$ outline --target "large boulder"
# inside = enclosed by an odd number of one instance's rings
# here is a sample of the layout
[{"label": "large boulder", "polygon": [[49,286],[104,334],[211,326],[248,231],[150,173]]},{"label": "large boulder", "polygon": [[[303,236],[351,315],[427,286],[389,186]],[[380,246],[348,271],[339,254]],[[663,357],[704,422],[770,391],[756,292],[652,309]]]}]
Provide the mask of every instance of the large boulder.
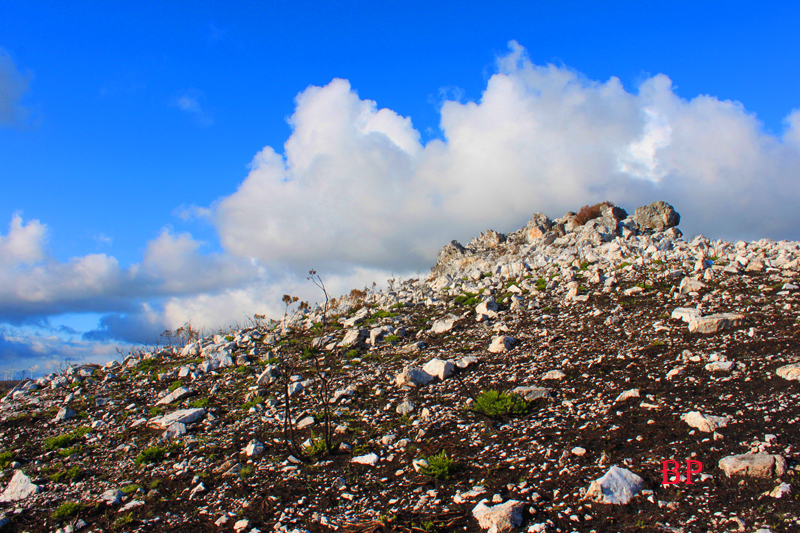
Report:
[{"label": "large boulder", "polygon": [[800,363],[795,363],[782,366],[776,370],[776,375],[782,378],[789,380],[793,380],[800,381]]},{"label": "large boulder", "polygon": [[680,221],[680,216],[671,205],[663,201],[657,201],[649,205],[640,207],[635,210],[634,219],[640,226],[660,231],[669,228],[679,225]]},{"label": "large boulder", "polygon": [[726,427],[730,420],[726,417],[721,417],[703,414],[698,411],[691,411],[681,416],[681,419],[691,427],[695,428],[702,432],[710,433],[721,427]]}]

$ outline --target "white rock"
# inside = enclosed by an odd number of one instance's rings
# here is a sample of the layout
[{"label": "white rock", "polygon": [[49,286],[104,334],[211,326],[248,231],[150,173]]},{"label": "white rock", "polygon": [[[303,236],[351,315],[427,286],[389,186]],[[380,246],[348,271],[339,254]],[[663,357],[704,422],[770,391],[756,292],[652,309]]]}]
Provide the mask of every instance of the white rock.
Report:
[{"label": "white rock", "polygon": [[41,491],[41,487],[32,483],[31,479],[20,470],[15,470],[13,477],[6,488],[0,496],[0,502],[10,502],[22,500]]},{"label": "white rock", "polygon": [[310,416],[308,416],[298,421],[296,425],[296,429],[301,430],[314,425],[315,421],[314,417]]},{"label": "white rock", "polygon": [[351,459],[351,463],[361,464],[371,466],[375,466],[379,461],[379,457],[375,453],[372,453],[361,456],[354,457]]},{"label": "white rock", "polygon": [[795,363],[791,364],[782,366],[776,370],[776,374],[780,377],[789,380],[793,380],[800,381],[800,363]]},{"label": "white rock", "polygon": [[124,497],[125,493],[118,489],[108,489],[99,497],[98,501],[105,504],[110,505],[116,505],[120,503]]},{"label": "white rock", "polygon": [[626,504],[643,488],[643,479],[629,470],[612,466],[603,477],[593,480],[586,492],[585,499],[600,503],[615,504]]},{"label": "white rock", "polygon": [[274,365],[267,365],[262,373],[258,376],[257,381],[257,385],[268,385],[280,377],[280,370],[278,366]]},{"label": "white rock", "polygon": [[264,444],[253,438],[248,444],[245,449],[245,452],[248,457],[259,456],[264,453],[265,449]]},{"label": "white rock", "polygon": [[773,491],[766,493],[770,496],[774,498],[779,499],[792,493],[792,488],[790,484],[783,482],[772,490]]},{"label": "white rock", "polygon": [[689,323],[688,328],[691,333],[701,333],[705,334],[718,332],[731,327],[735,327],[744,324],[745,320],[745,316],[740,314],[730,313],[722,313],[703,317],[695,317]]},{"label": "white rock", "polygon": [[75,416],[76,412],[68,407],[61,407],[53,420],[54,423],[56,423],[67,420]]},{"label": "white rock", "polygon": [[422,386],[427,384],[434,378],[432,376],[419,367],[408,367],[395,377],[396,385],[400,387],[408,385],[411,386]]},{"label": "white rock", "polygon": [[186,434],[187,433],[187,429],[185,424],[180,422],[172,422],[166,430],[162,435],[162,440],[170,440]]},{"label": "white rock", "polygon": [[787,467],[786,461],[783,456],[768,454],[744,454],[725,457],[719,460],[718,466],[728,477],[739,476],[759,478],[768,478],[779,477],[786,473]]},{"label": "white rock", "polygon": [[728,372],[732,370],[735,366],[735,362],[731,361],[715,361],[709,363],[705,365],[705,370],[712,372],[717,372],[721,371],[724,372]]},{"label": "white rock", "polygon": [[472,514],[478,521],[480,528],[488,530],[488,533],[510,533],[522,525],[522,514],[525,507],[525,503],[515,500],[510,500],[504,503],[490,507],[484,504],[487,500],[484,499],[473,509]]},{"label": "white rock", "polygon": [[413,412],[415,406],[413,402],[409,401],[404,401],[397,406],[396,411],[398,414],[403,415]]},{"label": "white rock", "polygon": [[451,361],[446,361],[439,359],[433,359],[424,365],[422,369],[423,371],[432,376],[437,377],[441,380],[443,380],[450,376],[454,370],[455,366]]},{"label": "white rock", "polygon": [[516,341],[513,337],[507,336],[498,336],[494,337],[488,349],[489,352],[494,353],[502,353],[510,350],[513,345]]},{"label": "white rock", "polygon": [[560,380],[567,376],[563,371],[555,369],[557,370],[551,370],[547,372],[542,376],[541,380]]},{"label": "white rock", "polygon": [[447,332],[453,329],[455,322],[455,317],[451,318],[447,318],[438,320],[433,323],[431,328],[429,332],[434,334],[438,334]]},{"label": "white rock", "polygon": [[689,426],[697,429],[700,431],[708,433],[714,432],[717,428],[726,427],[729,422],[729,418],[702,414],[697,411],[692,411],[681,416],[681,419],[686,422]]},{"label": "white rock", "polygon": [[677,308],[673,310],[670,319],[678,319],[688,323],[693,319],[701,316],[701,311],[695,308]]},{"label": "white rock", "polygon": [[152,419],[148,423],[149,426],[165,429],[174,423],[179,422],[183,424],[189,424],[201,419],[206,416],[206,411],[202,408],[193,408],[191,409],[182,409],[163,416]]},{"label": "white rock", "polygon": [[245,519],[241,519],[234,523],[234,531],[238,533],[249,527],[249,520]]},{"label": "white rock", "polygon": [[175,401],[177,401],[192,394],[194,392],[190,389],[182,386],[177,388],[173,391],[169,393],[157,401],[155,405],[167,405]]},{"label": "white rock", "polygon": [[637,387],[623,392],[615,399],[615,403],[619,403],[631,398],[640,398],[640,391]]}]

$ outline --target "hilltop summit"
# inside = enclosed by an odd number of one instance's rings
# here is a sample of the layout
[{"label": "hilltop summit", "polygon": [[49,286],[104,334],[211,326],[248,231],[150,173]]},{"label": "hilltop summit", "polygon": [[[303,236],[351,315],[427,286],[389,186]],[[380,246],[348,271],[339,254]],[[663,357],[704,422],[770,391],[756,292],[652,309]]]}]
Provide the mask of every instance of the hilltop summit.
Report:
[{"label": "hilltop summit", "polygon": [[[523,228],[507,235],[488,230],[464,245],[454,241],[444,246],[427,279],[390,280],[387,291],[357,290],[311,308],[287,295],[287,316],[278,321],[257,317],[246,329],[200,338],[189,328],[179,343],[131,354],[120,362],[74,367],[16,386],[0,403],[2,483],[0,531],[283,531],[288,532],[473,531],[787,531],[799,529],[797,443],[800,439],[800,355],[797,332],[800,243],[768,240],[732,243],[698,236],[687,243],[678,228],[680,216],[670,204],[656,202],[633,213],[605,202],[553,220],[538,212]],[[688,459],[703,466],[690,483],[664,484],[663,463],[685,467]]]}]

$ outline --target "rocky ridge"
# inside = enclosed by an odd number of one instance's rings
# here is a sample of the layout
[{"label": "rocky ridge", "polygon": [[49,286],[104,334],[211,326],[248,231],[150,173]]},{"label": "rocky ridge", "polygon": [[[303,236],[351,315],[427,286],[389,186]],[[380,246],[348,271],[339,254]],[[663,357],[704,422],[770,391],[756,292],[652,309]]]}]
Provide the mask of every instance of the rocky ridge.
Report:
[{"label": "rocky ridge", "polygon": [[[524,228],[507,235],[488,230],[464,246],[454,241],[443,248],[427,280],[392,281],[386,291],[356,290],[331,302],[330,309],[305,307],[279,321],[256,320],[250,327],[134,354],[105,366],[85,365],[17,385],[0,403],[1,531],[284,531],[289,532],[476,531],[800,531],[798,463],[800,368],[797,301],[800,243],[765,240],[733,243],[697,237],[687,242],[677,227],[680,217],[670,205],[658,202],[629,214],[617,206],[597,205],[592,219],[573,212],[553,221],[538,212]],[[704,466],[689,483],[663,484],[662,463],[696,461]],[[328,388],[334,449],[321,447],[325,416],[320,392]],[[287,416],[291,419],[299,449],[287,447]]]}]

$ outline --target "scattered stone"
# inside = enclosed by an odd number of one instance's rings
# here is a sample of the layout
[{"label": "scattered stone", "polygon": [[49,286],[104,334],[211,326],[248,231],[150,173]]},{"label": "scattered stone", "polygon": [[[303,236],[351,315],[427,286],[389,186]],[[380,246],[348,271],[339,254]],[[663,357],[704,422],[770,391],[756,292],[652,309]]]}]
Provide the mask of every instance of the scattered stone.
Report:
[{"label": "scattered stone", "polygon": [[479,526],[483,529],[488,530],[488,533],[510,533],[522,525],[522,514],[525,507],[525,503],[515,500],[510,500],[504,503],[490,507],[484,504],[488,500],[483,500],[472,511],[473,516],[478,520]]},{"label": "scattered stone", "polygon": [[439,359],[433,359],[424,365],[422,369],[423,371],[431,376],[437,377],[439,380],[443,380],[450,376],[454,370],[455,366],[451,361],[446,361]]},{"label": "scattered stone", "polygon": [[739,476],[765,479],[779,477],[785,474],[787,469],[787,464],[785,459],[782,455],[777,455],[758,453],[760,454],[749,454],[728,456],[719,460],[718,467],[729,477]]},{"label": "scattered stone", "polygon": [[794,364],[785,365],[780,367],[776,370],[776,374],[780,377],[785,379],[790,380],[800,381],[800,363],[792,363]]},{"label": "scattered stone", "polygon": [[41,491],[41,487],[32,483],[31,479],[24,474],[22,470],[15,470],[14,474],[6,488],[0,496],[0,502],[11,502],[23,500]]},{"label": "scattered stone", "polygon": [[729,418],[702,414],[697,411],[692,411],[681,416],[681,419],[686,422],[689,426],[697,429],[700,431],[708,433],[714,432],[717,428],[726,427],[729,422]]},{"label": "scattered stone", "polygon": [[407,367],[401,373],[396,376],[396,384],[398,387],[409,386],[423,386],[428,384],[433,378],[433,377],[421,368],[415,367]]},{"label": "scattered stone", "polygon": [[599,503],[614,504],[627,504],[643,488],[643,479],[627,469],[612,466],[603,477],[593,480],[586,492],[585,499]]},{"label": "scattered stone", "polygon": [[516,341],[513,337],[507,336],[497,336],[499,337],[494,337],[488,349],[489,352],[494,353],[502,353],[510,350]]},{"label": "scattered stone", "polygon": [[353,463],[371,466],[375,466],[379,461],[378,455],[374,453],[370,453],[362,456],[353,457],[350,462]]}]

